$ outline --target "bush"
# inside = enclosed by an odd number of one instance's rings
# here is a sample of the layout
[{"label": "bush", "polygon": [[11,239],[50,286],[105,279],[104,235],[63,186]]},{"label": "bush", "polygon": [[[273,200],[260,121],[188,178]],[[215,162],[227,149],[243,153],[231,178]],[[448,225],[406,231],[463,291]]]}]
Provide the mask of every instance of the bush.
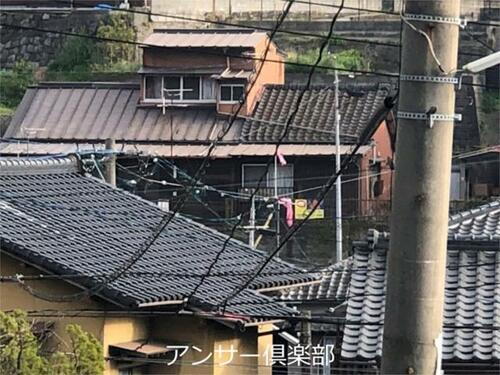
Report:
[{"label": "bush", "polygon": [[0,71],[0,106],[8,108],[15,108],[21,101],[27,87],[35,82],[35,76],[34,78],[35,69],[35,65],[22,60],[15,64],[12,70],[6,71]]},{"label": "bush", "polygon": [[[366,69],[369,65],[366,58],[358,50],[352,49],[348,49],[335,54],[326,54],[324,53],[319,65],[324,67],[354,70]],[[318,57],[319,51],[318,49],[312,49],[300,53],[295,51],[288,53],[287,62],[291,62],[309,65],[315,64]],[[307,66],[287,65],[287,72],[292,73],[308,73],[312,67]],[[333,74],[333,70],[329,69],[324,69],[318,68],[318,71],[323,71],[327,74]]]},{"label": "bush", "polygon": [[26,313],[19,310],[10,313],[0,312],[0,374],[36,375],[66,375],[70,374],[87,375],[98,375],[103,373],[104,367],[103,349],[101,343],[92,335],[82,330],[79,326],[71,324],[65,328],[70,338],[70,345],[67,352],[43,353],[41,349],[41,344],[33,333],[32,324],[28,319]]},{"label": "bush", "polygon": [[89,71],[91,66],[99,60],[99,58],[96,52],[97,50],[96,42],[91,39],[80,37],[70,36],[65,41],[59,53],[48,67],[49,71],[82,72]]}]

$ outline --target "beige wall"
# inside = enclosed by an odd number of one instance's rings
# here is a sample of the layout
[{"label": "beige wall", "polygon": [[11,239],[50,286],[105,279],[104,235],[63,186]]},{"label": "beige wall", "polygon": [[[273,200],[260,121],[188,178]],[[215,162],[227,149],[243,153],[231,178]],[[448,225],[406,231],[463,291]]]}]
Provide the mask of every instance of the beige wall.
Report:
[{"label": "beige wall", "polygon": [[[272,336],[265,336],[258,338],[256,327],[249,327],[242,332],[237,329],[233,329],[214,321],[195,317],[162,315],[150,318],[128,317],[89,317],[77,316],[36,318],[39,320],[55,322],[55,332],[62,341],[69,341],[65,329],[66,325],[71,323],[80,325],[86,331],[91,333],[103,343],[104,354],[107,358],[109,345],[145,339],[164,343],[168,345],[183,345],[196,346],[201,349],[201,354],[192,349],[174,366],[149,365],[142,373],[151,374],[206,375],[256,374],[256,368],[260,370],[259,374],[270,375],[264,367],[257,367],[260,358],[254,357],[242,358],[238,354],[261,354],[265,344],[272,343]],[[35,297],[20,287],[19,283],[0,283],[0,307],[3,311],[17,309],[29,311],[49,309],[57,311],[90,309],[97,310],[120,310],[116,305],[87,298],[76,302],[57,303],[49,302]],[[66,295],[78,292],[81,290],[60,280],[38,280],[27,283],[38,291],[58,295]],[[0,263],[0,273],[6,276],[18,274],[29,275],[37,275],[41,272],[1,252]],[[229,365],[221,365],[228,357],[215,355],[220,345],[225,351],[232,345],[238,351]],[[118,364],[113,361],[105,361],[105,375],[118,375]],[[192,366],[188,364],[204,358],[209,352],[214,353],[205,365]],[[59,340],[54,340],[47,345],[54,347],[61,344]]]}]

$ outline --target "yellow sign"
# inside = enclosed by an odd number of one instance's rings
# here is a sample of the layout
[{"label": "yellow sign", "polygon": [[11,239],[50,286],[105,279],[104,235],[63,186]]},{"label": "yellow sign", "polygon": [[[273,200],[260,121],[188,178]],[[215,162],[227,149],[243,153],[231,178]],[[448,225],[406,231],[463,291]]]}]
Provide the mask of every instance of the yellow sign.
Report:
[{"label": "yellow sign", "polygon": [[[295,209],[295,220],[304,220],[311,211],[316,204],[316,200],[311,201],[308,205],[308,200],[304,199],[296,199],[294,203]],[[324,210],[318,206],[311,215],[309,219],[324,219]]]}]

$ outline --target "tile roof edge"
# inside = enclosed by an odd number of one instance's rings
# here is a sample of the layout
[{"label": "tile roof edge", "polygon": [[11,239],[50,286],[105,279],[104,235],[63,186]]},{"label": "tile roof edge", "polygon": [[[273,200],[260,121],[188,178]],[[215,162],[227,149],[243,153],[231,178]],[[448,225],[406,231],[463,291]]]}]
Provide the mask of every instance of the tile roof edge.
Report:
[{"label": "tile roof edge", "polygon": [[29,172],[50,173],[59,172],[63,173],[74,172],[79,172],[80,170],[79,162],[76,156],[68,156],[59,158],[55,157],[45,158],[0,158],[0,175],[19,174]]},{"label": "tile roof edge", "polygon": [[493,211],[500,210],[500,199],[496,199],[482,205],[450,216],[448,225],[451,226],[455,225],[465,220],[493,212]]},{"label": "tile roof edge", "polygon": [[226,34],[238,34],[236,33],[252,34],[256,33],[267,34],[264,32],[259,32],[254,29],[246,28],[208,28],[204,29],[198,28],[163,28],[154,28],[148,36],[155,33],[167,34],[171,33],[188,34],[219,34],[217,33]]}]

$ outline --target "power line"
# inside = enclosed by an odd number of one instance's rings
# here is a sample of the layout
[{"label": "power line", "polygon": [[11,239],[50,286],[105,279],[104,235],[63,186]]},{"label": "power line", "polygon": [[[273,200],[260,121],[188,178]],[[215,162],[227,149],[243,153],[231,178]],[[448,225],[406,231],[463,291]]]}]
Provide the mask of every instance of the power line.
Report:
[{"label": "power line", "polygon": [[[21,282],[21,286],[31,294],[39,298],[51,301],[68,301],[80,299],[82,297],[97,294],[112,282],[118,279],[138,261],[150,248],[158,238],[163,231],[183,206],[186,201],[187,194],[176,205],[173,211],[165,215],[139,249],[107,278],[94,287],[84,291],[62,296],[55,296],[35,290],[29,286]],[[197,180],[199,175],[204,169],[211,154],[217,145],[217,142],[225,136],[230,130],[234,123],[236,118],[236,114],[240,112],[246,102],[247,94],[241,99],[234,116],[232,116],[226,129],[221,129],[219,135],[215,141],[213,141],[204,159],[194,177]],[[293,1],[287,5],[279,18],[273,31],[269,36],[267,45],[264,52],[262,61],[266,61],[274,36],[285,20],[293,4]],[[265,64],[261,63],[256,73],[256,77],[259,77]],[[250,91],[258,80],[254,77],[248,91]],[[189,195],[196,185],[192,185],[187,192]],[[110,38],[98,38],[103,40],[114,41]],[[71,35],[71,34],[78,35],[79,34],[62,32],[62,34]],[[25,29],[36,29],[34,28],[27,28],[18,26]],[[124,41],[127,43],[137,44],[134,42],[130,42]],[[5,24],[0,24],[0,26],[5,26]],[[229,242],[228,238],[225,243]]]},{"label": "power line", "polygon": [[[113,11],[127,13],[161,17],[185,21],[209,24],[220,26],[262,31],[267,32],[271,32],[272,28],[261,26],[244,24],[225,21],[219,21],[183,16],[167,13],[161,13],[149,11],[142,11],[138,9],[123,9],[116,7],[110,7],[109,9]],[[387,42],[371,41],[347,37],[333,36],[329,39],[335,41],[335,40],[351,42],[355,43],[376,45],[388,47],[400,47],[396,44]],[[326,36],[321,34],[285,29],[280,29],[278,33],[298,36],[303,37],[324,39]],[[458,53],[462,55],[480,57],[483,55],[468,52],[462,53]],[[0,10],[0,11],[13,13],[14,12],[20,13],[20,10]],[[380,11],[372,11],[377,13],[386,14],[386,12]],[[27,12],[23,8],[22,13]],[[349,8],[358,10],[359,8]],[[396,15],[398,13],[390,13]],[[345,6],[344,9],[348,9]]]},{"label": "power line", "polygon": [[[2,23],[0,23],[0,27],[13,28],[13,29],[37,31],[44,33],[48,33],[85,38],[101,42],[108,42],[129,44],[144,47],[159,47],[153,44],[148,44],[141,42],[130,41],[111,38],[98,37],[85,34],[47,29]],[[311,64],[288,61],[283,61],[274,59],[270,59],[253,56],[247,56],[225,53],[221,53],[209,51],[204,51],[205,54],[209,55],[222,56],[255,61],[266,62],[302,67],[311,68]],[[374,75],[392,78],[397,78],[400,74],[366,70],[360,69],[335,67],[318,64],[315,68],[330,71],[334,71],[336,70],[346,72],[370,75]],[[462,86],[470,86],[488,88],[495,88],[497,87],[480,84],[467,82],[462,82]]]},{"label": "power line", "polygon": [[[149,11],[142,11],[138,9],[122,9],[118,7],[110,7],[109,9],[115,11],[128,13],[162,17],[192,22],[211,24],[219,26],[232,27],[270,32],[273,29],[267,27],[222,21],[204,19],[177,15],[166,13],[160,13]],[[399,47],[399,45],[391,43],[374,41],[370,41],[359,39],[346,37],[332,36],[329,40],[337,40],[358,43],[384,46],[391,47]],[[280,33],[305,37],[320,38],[325,38],[324,35],[301,31],[282,29],[277,32]],[[362,11],[381,14],[387,14],[399,16],[399,13],[386,11],[352,7],[344,7],[344,9],[348,10]],[[336,5],[320,3],[307,2],[303,0],[301,1],[297,1],[294,3],[302,3],[310,5],[330,6],[334,8],[340,8]],[[459,53],[459,55],[474,56],[481,57],[481,54],[467,53]],[[57,2],[64,3],[72,0],[55,0]],[[288,3],[291,0],[280,0]]]},{"label": "power line", "polygon": [[[122,314],[143,316],[183,315],[204,318],[225,320],[237,320],[241,317],[230,314],[221,314],[216,312],[210,313],[206,313],[186,311],[173,311],[145,310],[141,309],[142,311],[135,310],[87,309],[67,309],[63,310],[45,309],[39,309],[37,310],[31,310],[27,311],[28,316],[35,316],[38,314],[49,317],[54,317],[69,316],[69,314],[92,313],[96,316],[101,317],[105,314],[113,315],[114,314],[118,315]],[[262,320],[288,320],[292,322],[305,322],[331,324],[341,324],[356,326],[384,326],[383,321],[374,321],[374,322],[359,320],[349,320],[346,318],[327,315],[320,315],[310,318],[299,315],[282,315],[260,314],[253,314],[245,316],[246,318]],[[492,324],[443,324],[443,328],[454,329],[470,329],[493,330],[500,330],[500,326]],[[12,313],[14,310],[6,310],[5,313]]]},{"label": "power line", "polygon": [[[338,177],[347,167],[353,159],[359,148],[372,136],[374,129],[365,129],[364,133],[360,138],[360,140],[348,158],[345,158],[338,172],[332,175],[328,182],[316,198],[316,202],[313,208],[299,224],[294,226],[287,234],[284,241],[274,250],[271,253],[263,263],[259,266],[254,274],[249,278],[242,285],[232,292],[230,296],[224,300],[223,305],[225,305],[229,299],[233,298],[250,284],[263,270],[267,265],[278,253],[292,236],[309,220],[314,212],[319,206],[329,191],[334,185]],[[385,104],[386,106],[373,118],[381,118],[386,116],[394,104],[394,98],[391,100],[386,100]]]},{"label": "power line", "polygon": [[[368,13],[375,13],[382,14],[399,16],[399,13],[392,11],[388,11],[371,9],[355,7],[344,7],[344,9],[367,12]],[[295,2],[299,4],[315,5],[317,6],[333,8],[337,8],[340,6],[334,4],[318,2],[306,0],[296,0]],[[467,24],[476,24],[486,26],[493,26],[497,27],[500,26],[500,23],[496,23],[494,22],[490,23],[482,21],[467,20]],[[279,1],[287,2],[292,0],[281,0]]]},{"label": "power line", "polygon": [[[288,130],[298,111],[301,102],[308,88],[310,87],[316,67],[320,62],[323,56],[323,53],[327,46],[329,38],[333,33],[335,24],[342,10],[345,0],[342,0],[341,7],[333,17],[331,21],[328,34],[328,38],[324,40],[319,50],[318,56],[314,65],[312,66],[308,76],[307,82],[304,88],[300,93],[295,104],[295,106],[287,120],[281,136],[280,137],[276,145],[275,151],[272,157],[268,158],[266,165],[265,171],[261,176],[257,184],[257,188],[253,191],[250,200],[254,197],[259,189],[262,182],[268,173],[269,167],[272,161],[277,162],[276,158],[280,145],[286,137]],[[228,239],[227,239],[222,248],[218,253],[209,267],[207,273],[211,271],[225,250],[229,239],[233,237],[237,226],[241,225],[241,219],[239,223],[235,224]],[[203,277],[188,298],[192,298],[194,294],[206,279]],[[277,229],[279,229],[279,217],[276,217]],[[293,1],[287,4],[291,7]],[[275,204],[279,204],[277,201]]]}]

